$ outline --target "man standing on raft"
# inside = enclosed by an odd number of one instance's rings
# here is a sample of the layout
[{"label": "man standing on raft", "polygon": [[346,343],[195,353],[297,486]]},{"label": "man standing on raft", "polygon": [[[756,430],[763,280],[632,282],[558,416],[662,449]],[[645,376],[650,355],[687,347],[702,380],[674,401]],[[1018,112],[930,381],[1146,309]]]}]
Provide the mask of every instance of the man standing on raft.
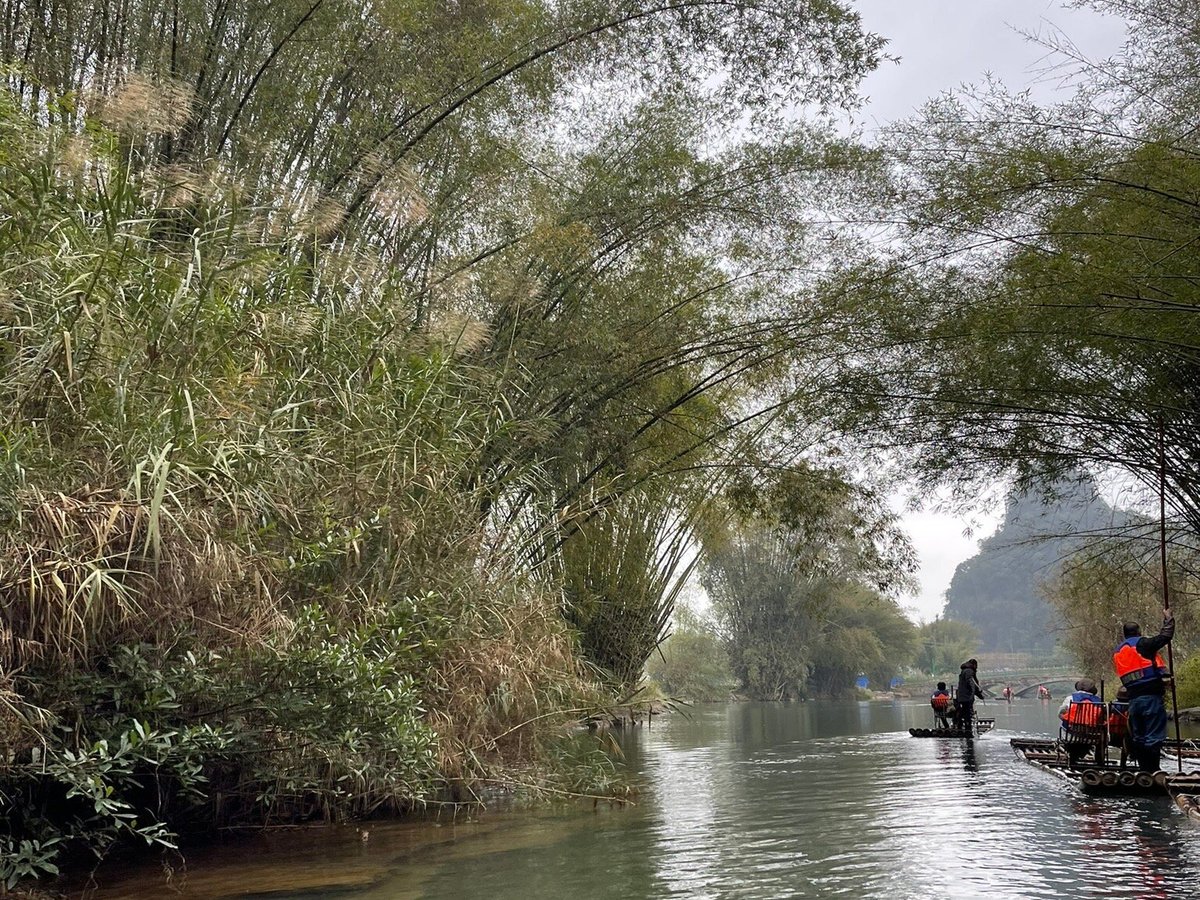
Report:
[{"label": "man standing on raft", "polygon": [[1164,701],[1165,685],[1164,679],[1172,676],[1158,652],[1172,640],[1175,628],[1174,618],[1169,608],[1165,608],[1163,627],[1156,637],[1142,637],[1138,623],[1126,622],[1123,627],[1124,640],[1114,649],[1113,660],[1116,673],[1129,695],[1128,726],[1132,753],[1139,769],[1145,771],[1157,771],[1160,767],[1160,753],[1167,736],[1167,719]]},{"label": "man standing on raft", "polygon": [[976,697],[983,699],[984,695],[980,687],[977,677],[977,660],[972,658],[961,665],[955,700],[955,713],[956,727],[971,732],[974,703]]}]

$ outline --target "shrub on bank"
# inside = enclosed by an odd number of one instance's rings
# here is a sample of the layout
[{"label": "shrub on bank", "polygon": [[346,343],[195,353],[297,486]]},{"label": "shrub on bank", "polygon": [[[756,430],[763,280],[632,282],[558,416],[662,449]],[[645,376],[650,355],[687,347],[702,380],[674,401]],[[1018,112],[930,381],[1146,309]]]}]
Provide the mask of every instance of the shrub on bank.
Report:
[{"label": "shrub on bank", "polygon": [[721,640],[711,625],[683,605],[677,607],[673,632],[646,664],[647,674],[665,696],[695,702],[704,702],[728,699],[737,685],[729,666],[729,658]]},{"label": "shrub on bank", "polygon": [[[18,710],[39,710],[39,728],[28,722],[0,779],[8,804],[5,817],[8,833],[77,857],[88,848],[100,856],[124,840],[172,847],[179,836],[234,825],[332,819],[405,809],[431,794],[438,784],[436,734],[424,720],[418,683],[413,673],[421,667],[425,647],[412,640],[415,603],[407,611],[388,610],[372,621],[340,633],[326,614],[313,607],[302,610],[289,634],[259,647],[219,650],[199,647],[189,638],[117,647],[95,668],[55,675],[33,671],[16,679],[24,693]],[[9,874],[20,874],[10,853]]]},{"label": "shrub on bank", "polygon": [[1200,655],[1193,655],[1181,664],[1177,662],[1175,675],[1176,679],[1176,689],[1179,708],[1200,707]]}]

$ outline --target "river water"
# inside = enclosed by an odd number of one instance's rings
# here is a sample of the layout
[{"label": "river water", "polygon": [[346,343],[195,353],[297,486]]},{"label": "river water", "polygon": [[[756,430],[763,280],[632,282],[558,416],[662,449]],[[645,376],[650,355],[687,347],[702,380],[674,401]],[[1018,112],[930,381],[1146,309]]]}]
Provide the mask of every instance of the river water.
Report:
[{"label": "river water", "polygon": [[[487,814],[471,820],[391,824],[283,833],[189,854],[187,868],[174,871],[171,889],[191,898],[268,896],[312,900],[395,900],[481,897],[490,900],[557,900],[561,898],[888,898],[1183,898],[1200,896],[1200,825],[1189,822],[1167,799],[1087,799],[1076,787],[1018,761],[1007,744],[1010,736],[1054,734],[1057,704],[1029,700],[979,706],[978,714],[997,717],[996,730],[975,741],[910,738],[907,727],[930,725],[928,705],[913,701],[890,702],[714,705],[667,717],[623,735],[624,751],[642,786],[636,807]],[[166,896],[162,871],[142,869],[100,874],[105,886],[94,898]]]}]

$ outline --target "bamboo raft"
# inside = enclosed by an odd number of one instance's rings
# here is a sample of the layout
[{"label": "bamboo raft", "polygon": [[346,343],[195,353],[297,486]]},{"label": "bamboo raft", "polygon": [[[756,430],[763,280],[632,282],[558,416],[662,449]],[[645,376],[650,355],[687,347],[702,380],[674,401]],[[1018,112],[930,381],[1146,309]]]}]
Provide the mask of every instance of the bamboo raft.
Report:
[{"label": "bamboo raft", "polygon": [[995,727],[995,719],[988,719],[978,718],[973,720],[974,729],[938,728],[909,728],[909,734],[914,737],[923,738],[971,738],[987,733]]},{"label": "bamboo raft", "polygon": [[[1153,773],[1138,771],[1120,766],[1107,759],[1103,764],[1089,762],[1074,768],[1058,740],[1013,738],[1009,743],[1018,755],[1033,766],[1065,780],[1076,783],[1087,794],[1094,796],[1168,796],[1191,819],[1200,821],[1200,772],[1171,774],[1161,770]],[[1164,748],[1165,752],[1190,756],[1200,750],[1195,741],[1186,740],[1180,742],[1168,741]]]},{"label": "bamboo raft", "polygon": [[1103,763],[1089,762],[1073,765],[1059,742],[1053,740],[1013,738],[1009,741],[1016,754],[1036,768],[1076,784],[1086,793],[1096,795],[1162,795],[1166,793],[1168,777],[1165,772],[1139,772],[1113,764],[1107,760]]},{"label": "bamboo raft", "polygon": [[1167,776],[1167,789],[1176,805],[1182,810],[1189,819],[1200,822],[1200,773],[1184,773]]}]

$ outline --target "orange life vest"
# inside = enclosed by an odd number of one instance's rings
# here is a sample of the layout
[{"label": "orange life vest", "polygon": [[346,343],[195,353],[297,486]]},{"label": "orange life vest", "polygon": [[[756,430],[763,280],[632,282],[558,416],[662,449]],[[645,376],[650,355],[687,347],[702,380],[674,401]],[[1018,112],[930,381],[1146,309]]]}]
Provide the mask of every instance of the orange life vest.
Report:
[{"label": "orange life vest", "polygon": [[1130,637],[1118,644],[1113,655],[1114,668],[1123,685],[1127,687],[1160,679],[1170,674],[1160,655],[1156,654],[1153,662],[1140,655],[1135,648],[1140,637]]},{"label": "orange life vest", "polygon": [[950,698],[947,693],[935,692],[931,697],[931,705],[936,712],[944,712],[950,707]]},{"label": "orange life vest", "polygon": [[1113,743],[1118,743],[1124,738],[1128,731],[1128,713],[1118,709],[1115,703],[1110,708],[1108,719],[1108,727],[1110,738]]},{"label": "orange life vest", "polygon": [[1072,697],[1067,709],[1061,714],[1062,721],[1070,725],[1092,728],[1100,726],[1104,720],[1105,706],[1093,695],[1076,692]]}]

